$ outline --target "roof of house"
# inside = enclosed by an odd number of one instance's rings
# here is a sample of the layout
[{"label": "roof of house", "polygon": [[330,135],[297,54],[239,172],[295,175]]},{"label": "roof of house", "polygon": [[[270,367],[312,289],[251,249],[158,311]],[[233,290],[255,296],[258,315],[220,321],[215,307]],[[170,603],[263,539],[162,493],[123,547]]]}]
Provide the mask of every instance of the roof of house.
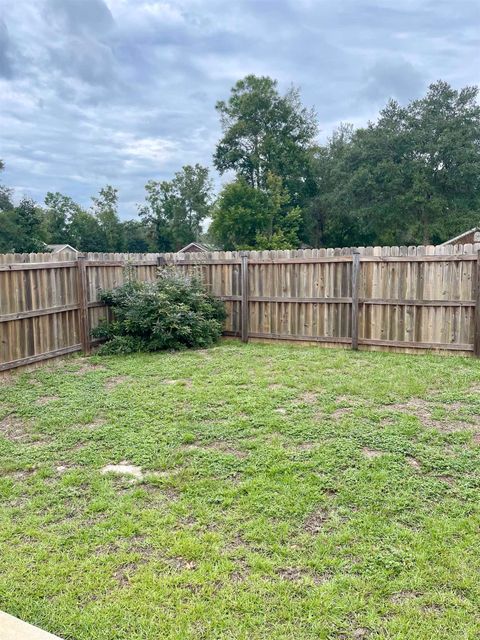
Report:
[{"label": "roof of house", "polygon": [[177,253],[182,253],[188,251],[196,250],[199,252],[206,252],[213,251],[213,249],[212,248],[198,242],[191,242],[184,247],[178,250]]},{"label": "roof of house", "polygon": [[463,237],[473,234],[480,233],[480,227],[476,226],[444,242],[439,246],[442,246],[457,243],[462,240]]},{"label": "roof of house", "polygon": [[47,249],[48,249],[53,253],[58,253],[62,251],[68,251],[76,253],[78,253],[78,250],[68,244],[46,244]]}]

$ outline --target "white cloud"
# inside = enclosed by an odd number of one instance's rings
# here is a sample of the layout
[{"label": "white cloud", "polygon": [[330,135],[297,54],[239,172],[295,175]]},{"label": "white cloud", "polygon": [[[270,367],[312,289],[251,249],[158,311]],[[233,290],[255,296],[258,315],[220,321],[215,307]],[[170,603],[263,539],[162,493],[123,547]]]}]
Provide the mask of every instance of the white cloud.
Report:
[{"label": "white cloud", "polygon": [[364,124],[392,94],[404,101],[423,92],[428,83],[442,77],[457,86],[480,82],[478,59],[480,10],[477,0],[410,0],[395,4],[385,0],[244,0],[228,3],[218,0],[0,0],[2,23],[0,30],[0,90],[2,98],[0,117],[0,157],[6,161],[5,182],[42,200],[47,190],[61,190],[87,205],[91,195],[107,182],[118,186],[123,216],[136,215],[134,203],[143,200],[143,186],[148,179],[167,179],[186,162],[209,164],[220,130],[214,102],[226,98],[233,83],[247,73],[267,74],[279,79],[282,90],[292,83],[301,86],[304,103],[317,108],[323,140],[341,120]]}]

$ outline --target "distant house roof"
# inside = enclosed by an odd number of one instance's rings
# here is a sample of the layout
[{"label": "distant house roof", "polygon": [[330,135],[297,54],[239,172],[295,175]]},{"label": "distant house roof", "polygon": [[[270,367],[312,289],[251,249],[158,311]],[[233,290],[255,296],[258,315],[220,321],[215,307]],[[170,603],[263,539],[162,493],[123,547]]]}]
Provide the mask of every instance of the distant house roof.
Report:
[{"label": "distant house roof", "polygon": [[477,226],[463,233],[444,242],[440,246],[448,245],[465,244],[480,242],[480,227]]},{"label": "distant house roof", "polygon": [[46,248],[52,253],[56,254],[61,252],[64,251],[69,252],[78,253],[78,250],[68,244],[46,244]]},{"label": "distant house roof", "polygon": [[178,250],[177,253],[200,252],[208,252],[213,250],[213,249],[202,244],[198,242],[191,242],[184,247]]}]

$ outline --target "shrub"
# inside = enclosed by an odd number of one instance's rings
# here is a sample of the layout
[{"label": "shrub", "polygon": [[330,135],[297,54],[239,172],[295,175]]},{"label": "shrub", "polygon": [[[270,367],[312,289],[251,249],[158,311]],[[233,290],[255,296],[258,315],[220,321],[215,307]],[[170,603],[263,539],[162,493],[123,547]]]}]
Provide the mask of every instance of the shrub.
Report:
[{"label": "shrub", "polygon": [[219,338],[226,315],[223,303],[209,294],[200,280],[196,277],[184,276],[169,270],[161,270],[155,283],[131,281],[113,290],[101,292],[100,299],[112,309],[114,318],[111,323],[103,322],[91,333],[96,338],[106,339],[99,352],[105,354],[123,354],[141,351],[174,350],[196,347],[208,347]]}]

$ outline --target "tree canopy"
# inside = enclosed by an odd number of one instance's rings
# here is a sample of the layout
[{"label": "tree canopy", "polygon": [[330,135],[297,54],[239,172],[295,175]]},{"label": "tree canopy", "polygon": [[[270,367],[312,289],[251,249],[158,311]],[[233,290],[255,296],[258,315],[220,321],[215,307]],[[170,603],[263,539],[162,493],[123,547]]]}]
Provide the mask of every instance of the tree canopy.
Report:
[{"label": "tree canopy", "polygon": [[[375,120],[357,129],[347,123],[341,124],[324,144],[317,143],[318,124],[315,111],[303,106],[298,88],[292,87],[282,94],[275,79],[250,74],[233,85],[229,97],[215,104],[223,131],[213,154],[213,166],[228,179],[215,198],[209,169],[199,164],[183,166],[170,180],[149,180],[145,186],[145,201],[138,206],[139,220],[120,221],[118,189],[106,184],[93,199],[90,210],[83,207],[66,194],[48,191],[43,207],[26,196],[18,198],[10,187],[0,184],[0,251],[38,252],[48,244],[68,243],[83,251],[175,251],[194,240],[203,240],[205,226],[211,221],[207,237],[223,249],[279,249],[299,247],[303,243],[314,247],[331,246],[438,243],[480,223],[480,110],[477,86],[455,89],[442,80],[431,85],[424,96],[403,105],[391,99]],[[0,159],[0,172],[5,167]]]}]

